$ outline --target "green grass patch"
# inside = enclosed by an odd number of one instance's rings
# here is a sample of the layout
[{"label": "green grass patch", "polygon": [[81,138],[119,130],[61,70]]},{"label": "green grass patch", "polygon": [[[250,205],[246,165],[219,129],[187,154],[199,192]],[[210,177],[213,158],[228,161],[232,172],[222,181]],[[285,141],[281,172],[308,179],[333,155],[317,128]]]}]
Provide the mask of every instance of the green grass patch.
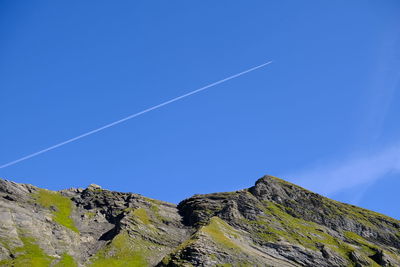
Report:
[{"label": "green grass patch", "polygon": [[217,217],[212,217],[210,220],[208,225],[202,227],[201,231],[202,231],[207,234],[212,238],[215,243],[223,245],[225,247],[232,249],[239,249],[239,247],[226,235],[236,236],[235,231],[233,228],[221,219]]},{"label": "green grass patch", "polygon": [[36,199],[37,203],[44,207],[49,208],[53,207],[56,210],[52,212],[54,221],[79,234],[79,232],[70,216],[72,212],[72,201],[68,198],[63,196],[58,192],[54,192],[47,190],[43,189],[39,189],[34,195],[35,199]]},{"label": "green grass patch", "polygon": [[22,247],[18,247],[10,251],[16,256],[14,259],[4,260],[0,261],[0,266],[21,266],[42,267],[49,266],[54,258],[44,253],[42,249],[36,244],[34,238],[25,237],[21,237],[21,242],[22,240],[23,245]]},{"label": "green grass patch", "polygon": [[323,244],[330,248],[341,256],[347,259],[350,252],[354,249],[342,241],[326,233],[323,227],[313,222],[303,220],[292,216],[284,211],[286,210],[278,204],[264,200],[264,206],[260,207],[263,211],[265,215],[263,216],[259,216],[258,220],[245,220],[245,222],[251,225],[255,235],[260,239],[269,242],[276,242],[284,240],[293,244],[298,244],[306,248],[313,250],[319,250],[319,246]]},{"label": "green grass patch", "polygon": [[147,225],[150,224],[150,219],[148,215],[146,210],[143,208],[138,208],[133,211],[133,215],[135,216],[145,224]]},{"label": "green grass patch", "polygon": [[164,221],[164,219],[159,213],[160,210],[157,204],[152,203],[150,209],[156,218],[160,221]]},{"label": "green grass patch", "polygon": [[133,267],[140,267],[149,266],[144,256],[148,253],[143,247],[136,246],[134,240],[128,236],[127,232],[122,232],[113,239],[111,243],[97,253],[94,257],[90,266],[95,267],[111,267],[109,266],[118,267],[130,266]]},{"label": "green grass patch", "polygon": [[379,248],[366,240],[364,238],[353,232],[347,231],[345,231],[344,234],[345,237],[352,242],[353,242],[360,246],[363,252],[368,255],[373,255]]},{"label": "green grass patch", "polygon": [[143,197],[143,199],[150,203],[150,210],[158,221],[163,222],[169,222],[172,220],[170,219],[165,217],[160,214],[160,207],[158,207],[164,203],[164,202],[154,199],[146,197]]},{"label": "green grass patch", "polygon": [[72,256],[66,253],[64,253],[61,258],[54,266],[55,267],[76,267],[78,266],[76,262]]}]

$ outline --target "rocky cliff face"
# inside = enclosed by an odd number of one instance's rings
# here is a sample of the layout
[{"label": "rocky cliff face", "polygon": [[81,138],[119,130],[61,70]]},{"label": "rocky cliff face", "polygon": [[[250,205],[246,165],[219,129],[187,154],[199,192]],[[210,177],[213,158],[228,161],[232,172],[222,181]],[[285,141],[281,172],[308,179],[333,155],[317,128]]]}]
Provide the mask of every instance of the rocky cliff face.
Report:
[{"label": "rocky cliff face", "polygon": [[196,195],[176,205],[144,197],[138,194],[114,192],[92,185],[85,189],[71,189],[54,192],[28,185],[0,180],[0,266],[400,266],[400,221],[363,209],[331,200],[274,177],[264,176],[251,188],[233,192]]}]

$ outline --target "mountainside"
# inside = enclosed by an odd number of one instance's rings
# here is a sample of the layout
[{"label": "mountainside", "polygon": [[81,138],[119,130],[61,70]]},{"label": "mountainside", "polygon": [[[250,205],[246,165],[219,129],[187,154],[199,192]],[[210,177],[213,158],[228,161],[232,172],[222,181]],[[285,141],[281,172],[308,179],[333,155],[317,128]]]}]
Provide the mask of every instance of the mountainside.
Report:
[{"label": "mountainside", "polygon": [[131,193],[123,193],[106,190],[96,185],[91,185],[85,189],[68,189],[57,192],[0,179],[0,266],[400,266],[400,221],[365,209],[334,201],[272,176],[263,176],[252,188],[231,192],[196,195],[176,205]]}]

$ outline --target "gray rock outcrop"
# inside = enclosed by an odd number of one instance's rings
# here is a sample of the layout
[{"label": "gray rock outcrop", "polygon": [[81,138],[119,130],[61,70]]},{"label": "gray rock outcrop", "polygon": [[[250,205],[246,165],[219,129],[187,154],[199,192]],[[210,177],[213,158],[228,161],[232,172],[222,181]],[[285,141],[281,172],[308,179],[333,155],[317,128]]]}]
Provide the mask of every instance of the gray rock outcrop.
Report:
[{"label": "gray rock outcrop", "polygon": [[93,184],[85,189],[69,189],[56,192],[0,179],[0,266],[400,266],[400,222],[384,215],[329,199],[272,176],[264,176],[251,188],[232,192],[196,195],[176,205],[135,194],[110,191]]}]

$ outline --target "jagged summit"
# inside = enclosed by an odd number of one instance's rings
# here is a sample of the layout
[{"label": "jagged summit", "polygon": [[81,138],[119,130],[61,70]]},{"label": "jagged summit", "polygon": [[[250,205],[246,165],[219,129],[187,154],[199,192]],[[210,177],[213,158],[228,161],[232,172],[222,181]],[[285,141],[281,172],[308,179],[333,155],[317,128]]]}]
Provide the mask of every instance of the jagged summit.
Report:
[{"label": "jagged summit", "polygon": [[95,184],[91,184],[86,188],[91,189],[93,190],[94,189],[101,189],[103,188],[99,185]]},{"label": "jagged summit", "polygon": [[196,195],[181,202],[177,205],[144,197],[138,194],[116,192],[103,189],[94,183],[85,189],[68,189],[57,192],[0,179],[0,266],[375,266],[400,266],[400,222],[387,216],[346,204],[331,200],[273,176],[265,176],[256,181],[253,187],[233,192]]}]

